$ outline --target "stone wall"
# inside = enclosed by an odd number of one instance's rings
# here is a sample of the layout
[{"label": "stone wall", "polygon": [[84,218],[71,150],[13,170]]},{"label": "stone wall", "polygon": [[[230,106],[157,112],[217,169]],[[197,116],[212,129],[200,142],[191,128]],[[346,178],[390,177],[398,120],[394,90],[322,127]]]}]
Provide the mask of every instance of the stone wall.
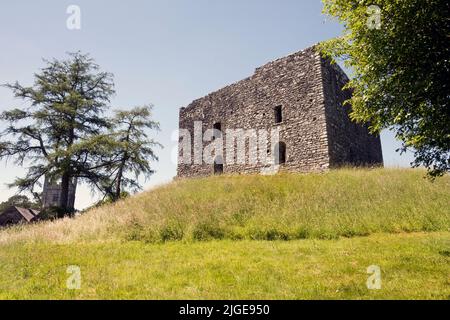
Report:
[{"label": "stone wall", "polygon": [[[249,160],[244,164],[236,163],[237,158],[231,159],[230,145],[227,146],[227,129],[250,129],[271,131],[280,129],[280,140],[286,144],[286,162],[280,166],[282,170],[304,172],[325,170],[339,162],[343,162],[355,157],[352,152],[360,152],[367,141],[366,130],[349,124],[346,114],[336,110],[338,104],[344,96],[337,92],[338,83],[330,87],[335,75],[327,64],[312,47],[267,64],[257,69],[254,75],[195,101],[180,110],[180,129],[186,129],[190,132],[191,144],[191,159],[195,159],[194,149],[200,150],[209,143],[194,139],[194,122],[202,122],[201,127],[202,132],[213,128],[215,124],[220,123],[224,140],[224,163],[223,172],[228,173],[257,173],[270,166],[266,163],[249,164]],[[179,154],[178,177],[206,176],[214,173],[214,164],[202,162],[196,164],[183,162],[184,151],[180,148]],[[352,141],[359,141],[359,135],[363,136],[353,151],[345,151],[341,161],[340,154],[347,146],[344,137],[350,129]],[[258,152],[266,152],[271,157],[275,156],[274,145],[269,142],[265,145],[258,145]],[[282,122],[276,123],[275,107],[282,107]],[[246,146],[246,159],[249,159],[249,142]],[[180,147],[184,142],[180,137]],[[337,144],[332,147],[329,142]]]},{"label": "stone wall", "polygon": [[[61,189],[61,184],[56,182],[52,181],[46,177],[45,179],[42,198],[43,209],[54,207],[59,207],[61,202],[60,203]],[[74,208],[75,202],[77,184],[77,180],[73,178],[73,180],[69,185],[68,205],[70,208]]]},{"label": "stone wall", "polygon": [[324,87],[324,93],[327,122],[327,131],[329,144],[330,166],[335,167],[346,165],[381,165],[383,161],[380,138],[379,135],[370,135],[367,125],[361,125],[351,121],[349,115],[351,109],[349,105],[343,106],[344,101],[351,97],[351,91],[342,89],[349,79],[339,66],[335,64],[331,64],[328,60],[322,59],[322,72]]}]

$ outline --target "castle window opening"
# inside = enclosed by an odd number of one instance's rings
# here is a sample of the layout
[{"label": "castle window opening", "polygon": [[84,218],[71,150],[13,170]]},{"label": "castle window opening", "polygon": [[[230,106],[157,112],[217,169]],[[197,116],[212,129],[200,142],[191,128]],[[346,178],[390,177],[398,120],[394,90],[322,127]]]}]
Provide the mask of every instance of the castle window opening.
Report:
[{"label": "castle window opening", "polygon": [[275,110],[275,123],[281,123],[283,121],[282,106],[279,106],[275,107],[274,112]]}]

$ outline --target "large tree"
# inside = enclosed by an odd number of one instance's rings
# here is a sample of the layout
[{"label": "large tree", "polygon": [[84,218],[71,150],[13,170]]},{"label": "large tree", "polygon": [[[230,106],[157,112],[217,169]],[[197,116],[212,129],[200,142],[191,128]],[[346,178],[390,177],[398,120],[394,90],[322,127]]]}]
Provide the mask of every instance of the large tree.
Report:
[{"label": "large tree", "polygon": [[[159,160],[154,152],[154,147],[161,147],[161,145],[148,136],[148,130],[159,130],[159,123],[152,120],[152,106],[144,106],[142,107],[136,107],[130,110],[116,110],[114,116],[111,120],[112,128],[109,133],[104,136],[102,146],[108,151],[99,153],[99,156],[103,157],[103,162],[109,164],[103,168],[103,179],[102,184],[104,194],[113,202],[119,200],[122,196],[124,192],[139,190],[141,188],[138,180],[141,175],[148,179],[154,172],[151,166],[151,160]],[[104,159],[106,153],[109,159]]]},{"label": "large tree", "polygon": [[414,166],[426,166],[432,176],[440,175],[450,170],[450,93],[449,89],[450,69],[450,1],[444,0],[323,0],[325,13],[338,19],[345,29],[342,36],[321,44],[322,51],[331,58],[344,61],[345,65],[351,69],[353,76],[347,87],[353,89],[353,96],[349,102],[353,106],[352,119],[361,122],[369,122],[372,131],[378,132],[385,128],[394,129],[398,139],[402,141],[401,151],[412,150],[415,155]]},{"label": "large tree", "polygon": [[114,117],[110,118],[105,114],[114,91],[112,74],[100,71],[98,66],[89,56],[78,53],[71,53],[68,60],[59,61],[47,61],[47,67],[35,75],[36,81],[32,87],[25,87],[17,83],[4,85],[12,90],[16,98],[26,100],[30,104],[24,109],[15,109],[1,113],[0,119],[7,122],[9,126],[0,134],[0,159],[11,158],[20,166],[29,165],[26,177],[17,179],[11,186],[16,186],[21,191],[30,191],[38,198],[35,187],[40,185],[43,177],[60,179],[62,187],[60,199],[61,215],[72,213],[74,208],[69,208],[68,201],[69,186],[72,178],[88,183],[93,189],[102,193],[112,201],[118,200],[126,192],[140,189],[139,178],[142,174],[146,178],[153,174],[151,160],[158,160],[152,148],[160,145],[148,136],[147,129],[159,129],[159,124],[152,120],[151,106],[137,107],[128,111],[116,111]]},{"label": "large tree", "polygon": [[43,176],[61,179],[61,198],[60,206],[65,214],[74,210],[68,206],[69,185],[72,178],[81,178],[90,183],[98,181],[96,171],[99,164],[92,162],[91,153],[97,151],[99,141],[96,137],[111,126],[104,115],[104,111],[108,107],[111,97],[114,93],[112,75],[106,72],[101,72],[98,65],[87,55],[79,53],[70,53],[67,60],[58,60],[46,61],[47,66],[35,75],[35,83],[30,88],[17,83],[3,85],[7,88],[11,89],[15,97],[29,102],[26,108],[17,108],[2,113],[0,118],[7,122],[7,126],[0,136],[0,159],[11,158],[19,165],[29,164],[28,172],[24,178],[17,179],[12,185],[18,187],[20,191],[28,190],[32,192]]}]

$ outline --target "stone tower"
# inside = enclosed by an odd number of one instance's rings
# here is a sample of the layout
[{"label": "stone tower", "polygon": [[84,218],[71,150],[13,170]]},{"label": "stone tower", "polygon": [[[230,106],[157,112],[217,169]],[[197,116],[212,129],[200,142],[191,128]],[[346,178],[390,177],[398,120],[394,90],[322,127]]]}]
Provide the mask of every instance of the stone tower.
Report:
[{"label": "stone tower", "polygon": [[[350,97],[351,92],[341,90],[348,81],[348,77],[339,66],[331,64],[312,47],[267,64],[257,69],[254,75],[194,101],[188,106],[180,110],[180,145],[178,165],[178,177],[207,176],[216,173],[259,173],[276,164],[281,170],[299,172],[321,171],[346,165],[379,166],[383,164],[381,145],[379,136],[369,134],[367,127],[351,122],[348,115],[350,108],[342,105],[344,101]],[[278,132],[278,141],[260,142],[260,132]],[[265,152],[273,160],[272,164],[262,161],[249,161],[253,154],[257,154],[259,159]],[[241,145],[239,150],[239,138],[246,140]],[[215,149],[211,152],[210,144],[215,144]]]},{"label": "stone tower", "polygon": [[[54,207],[59,207],[61,204],[60,200],[61,192],[61,184],[51,180],[47,177],[45,177],[42,198],[42,203],[43,209]],[[77,184],[77,179],[73,178],[69,185],[69,189],[68,204],[69,208],[74,208],[75,203],[75,199]]]}]

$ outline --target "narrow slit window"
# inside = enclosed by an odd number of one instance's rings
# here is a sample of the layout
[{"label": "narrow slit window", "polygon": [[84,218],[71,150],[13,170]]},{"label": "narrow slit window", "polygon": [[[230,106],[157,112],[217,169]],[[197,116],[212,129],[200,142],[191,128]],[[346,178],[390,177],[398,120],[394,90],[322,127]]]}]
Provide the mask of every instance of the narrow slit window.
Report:
[{"label": "narrow slit window", "polygon": [[281,123],[283,121],[282,106],[279,106],[275,107],[274,111],[275,115],[275,123]]}]

